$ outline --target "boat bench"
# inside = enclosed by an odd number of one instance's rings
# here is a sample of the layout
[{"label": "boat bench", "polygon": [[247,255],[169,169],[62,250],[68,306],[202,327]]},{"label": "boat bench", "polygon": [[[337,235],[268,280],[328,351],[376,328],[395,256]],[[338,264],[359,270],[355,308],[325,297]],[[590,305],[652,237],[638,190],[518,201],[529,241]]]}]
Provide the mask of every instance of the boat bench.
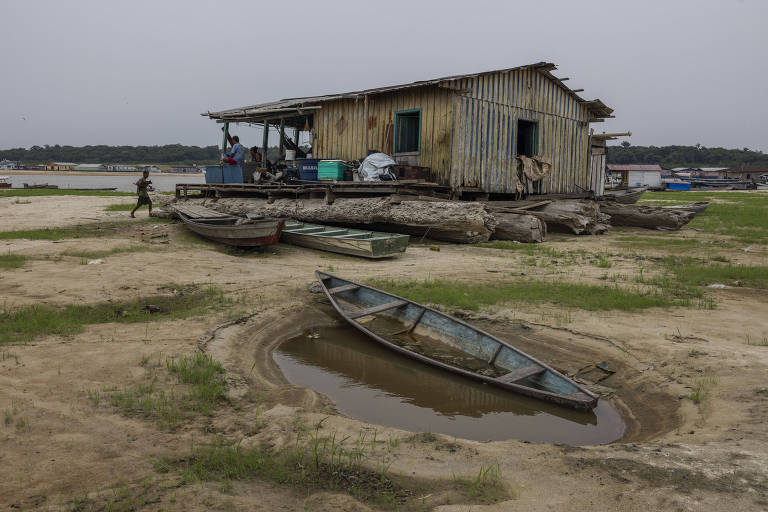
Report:
[{"label": "boat bench", "polygon": [[507,384],[512,384],[537,374],[544,372],[545,368],[536,364],[531,365],[519,368],[501,376],[496,379],[499,382]]},{"label": "boat bench", "polygon": [[404,300],[397,300],[354,312],[347,313],[348,318],[355,319],[366,316],[382,312],[387,310],[396,308],[401,307],[408,304],[408,302]]}]

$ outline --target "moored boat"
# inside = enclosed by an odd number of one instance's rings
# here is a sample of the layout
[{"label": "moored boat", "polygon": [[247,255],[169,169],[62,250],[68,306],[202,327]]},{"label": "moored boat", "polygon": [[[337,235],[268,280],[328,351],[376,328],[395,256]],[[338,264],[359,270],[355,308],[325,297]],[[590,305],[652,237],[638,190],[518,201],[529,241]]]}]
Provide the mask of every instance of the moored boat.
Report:
[{"label": "moored boat", "polygon": [[289,221],[282,231],[281,240],[287,243],[332,252],[364,257],[373,259],[389,257],[405,252],[409,241],[408,235],[336,227]]},{"label": "moored boat", "polygon": [[708,202],[697,202],[684,205],[663,206],[664,209],[671,210],[678,210],[689,211],[697,213],[701,213],[705,211],[708,207],[710,203]]},{"label": "moored boat", "polygon": [[177,210],[175,211],[178,216],[190,230],[210,240],[232,246],[255,247],[275,244],[279,240],[284,224],[284,220],[266,217],[258,218],[246,218],[231,216],[219,216],[211,218],[193,218]]},{"label": "moored boat", "polygon": [[515,348],[508,343],[466,323],[435,310],[401,297],[316,270],[315,275],[334,307],[346,321],[375,341],[397,352],[433,366],[517,393],[579,409],[591,410],[597,405],[598,396],[540,361]]},{"label": "moored boat", "polygon": [[8,176],[0,176],[0,189],[9,189],[11,188],[10,177]]},{"label": "moored boat", "polygon": [[633,188],[610,191],[606,190],[606,194],[599,199],[612,200],[624,204],[633,204],[637,202],[647,189],[647,187],[641,187],[639,188]]}]

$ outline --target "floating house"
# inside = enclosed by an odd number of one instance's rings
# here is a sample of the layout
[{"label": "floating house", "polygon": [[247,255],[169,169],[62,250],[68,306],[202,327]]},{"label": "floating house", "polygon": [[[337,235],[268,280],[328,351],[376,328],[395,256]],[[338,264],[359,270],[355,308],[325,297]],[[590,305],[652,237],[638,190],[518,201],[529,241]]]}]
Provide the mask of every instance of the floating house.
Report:
[{"label": "floating house", "polygon": [[725,178],[736,178],[745,181],[751,181],[755,182],[760,181],[760,177],[768,174],[768,166],[752,165],[742,165],[720,170],[720,177]]},{"label": "floating house", "polygon": [[611,175],[618,174],[622,177],[620,183],[622,187],[648,187],[654,189],[663,189],[661,178],[662,168],[658,165],[619,164],[608,164],[607,168]]},{"label": "floating house", "polygon": [[123,164],[111,164],[106,167],[110,171],[136,171],[137,167],[133,165]]},{"label": "floating house", "polygon": [[[591,164],[592,146],[590,124],[612,117],[613,110],[599,100],[585,100],[565,84],[566,78],[555,77],[552,73],[557,67],[552,63],[540,62],[536,64],[343,93],[289,99],[202,114],[228,127],[232,123],[261,124],[266,130],[260,147],[267,147],[267,131],[271,127],[281,130],[281,147],[287,129],[295,133],[294,145],[298,145],[300,132],[309,131],[314,158],[349,160],[361,159],[371,152],[380,151],[391,155],[399,164],[429,167],[431,179],[454,190],[506,195],[521,191],[519,155],[542,158],[552,163],[550,172],[541,180],[523,185],[528,193],[603,193],[604,166]],[[604,163],[603,154],[595,156]],[[244,141],[246,146],[257,141]]]},{"label": "floating house", "polygon": [[66,162],[53,162],[45,164],[45,171],[72,171],[77,165],[76,163]]}]

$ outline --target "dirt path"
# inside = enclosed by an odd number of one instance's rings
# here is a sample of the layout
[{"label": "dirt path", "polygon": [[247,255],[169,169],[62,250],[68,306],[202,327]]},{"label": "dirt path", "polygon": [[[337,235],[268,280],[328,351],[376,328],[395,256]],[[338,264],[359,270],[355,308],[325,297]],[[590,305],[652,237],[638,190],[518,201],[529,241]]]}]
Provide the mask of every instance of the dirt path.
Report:
[{"label": "dirt path", "polygon": [[[714,290],[717,306],[714,310],[686,308],[652,309],[636,313],[568,311],[552,306],[493,306],[469,316],[470,321],[502,337],[510,332],[513,322],[526,321],[534,328],[523,349],[556,365],[567,366],[583,361],[611,360],[619,371],[615,380],[606,382],[632,417],[624,441],[604,446],[578,448],[514,441],[483,443],[438,435],[419,438],[393,428],[370,425],[336,414],[328,398],[286,382],[270,355],[280,341],[308,326],[335,321],[323,298],[307,290],[318,267],[359,281],[374,276],[397,279],[448,278],[492,282],[512,274],[604,284],[604,273],[632,273],[639,264],[610,236],[546,243],[557,250],[627,253],[608,270],[576,260],[545,266],[525,265],[523,253],[441,244],[439,252],[417,243],[400,259],[372,262],[279,245],[260,253],[225,253],[188,235],[180,225],[136,225],[104,238],[63,241],[2,241],[2,249],[29,257],[24,267],[0,272],[0,294],[7,305],[89,303],[168,293],[168,284],[216,284],[236,301],[230,310],[190,319],[136,324],[99,324],[71,337],[43,337],[24,345],[0,346],[0,412],[10,414],[10,421],[0,425],[0,508],[53,510],[85,494],[94,508],[110,496],[122,496],[118,503],[148,510],[258,509],[365,510],[369,507],[338,493],[313,494],[255,481],[185,485],[172,473],[158,473],[153,463],[163,456],[184,456],[192,443],[218,436],[247,445],[281,446],[295,440],[297,425],[322,425],[323,432],[353,435],[375,427],[381,440],[394,440],[386,451],[393,475],[450,482],[454,475],[469,475],[484,466],[499,464],[503,480],[516,498],[493,505],[474,505],[470,510],[761,510],[767,506],[768,412],[764,374],[768,365],[768,348],[744,343],[746,334],[756,341],[768,336],[768,294],[742,287]],[[154,421],[123,415],[105,399],[93,400],[97,393],[134,386],[158,375],[158,385],[166,386],[163,361],[168,357],[192,354],[201,349],[223,363],[227,371],[230,400],[209,416],[196,416],[177,430],[162,429]],[[85,217],[102,217],[101,208],[122,198],[52,198],[31,198],[45,214],[25,227],[73,224]],[[686,398],[703,376],[713,381],[700,405]],[[442,511],[468,511],[468,505],[425,500],[429,508]],[[77,252],[114,250],[90,266]],[[19,229],[20,217],[0,216],[0,230]],[[758,262],[765,256],[725,249],[728,256]],[[214,331],[235,316],[248,319]]]}]

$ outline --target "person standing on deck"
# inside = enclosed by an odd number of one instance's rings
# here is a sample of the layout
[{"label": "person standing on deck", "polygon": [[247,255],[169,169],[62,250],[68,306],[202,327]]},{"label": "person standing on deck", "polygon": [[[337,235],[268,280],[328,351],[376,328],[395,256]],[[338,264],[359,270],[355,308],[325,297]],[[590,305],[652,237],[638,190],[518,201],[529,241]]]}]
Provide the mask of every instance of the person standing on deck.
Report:
[{"label": "person standing on deck", "polygon": [[152,208],[152,202],[148,194],[149,190],[152,190],[151,185],[152,181],[148,180],[149,171],[145,170],[141,178],[136,183],[138,199],[137,204],[131,212],[130,217],[135,218],[135,213],[141,206],[146,204],[149,209],[149,215],[151,218]]},{"label": "person standing on deck", "polygon": [[242,165],[245,160],[245,150],[239,141],[239,136],[230,136],[227,132],[226,134],[227,139],[232,148],[231,153],[226,153],[222,159],[222,163],[233,165]]}]

